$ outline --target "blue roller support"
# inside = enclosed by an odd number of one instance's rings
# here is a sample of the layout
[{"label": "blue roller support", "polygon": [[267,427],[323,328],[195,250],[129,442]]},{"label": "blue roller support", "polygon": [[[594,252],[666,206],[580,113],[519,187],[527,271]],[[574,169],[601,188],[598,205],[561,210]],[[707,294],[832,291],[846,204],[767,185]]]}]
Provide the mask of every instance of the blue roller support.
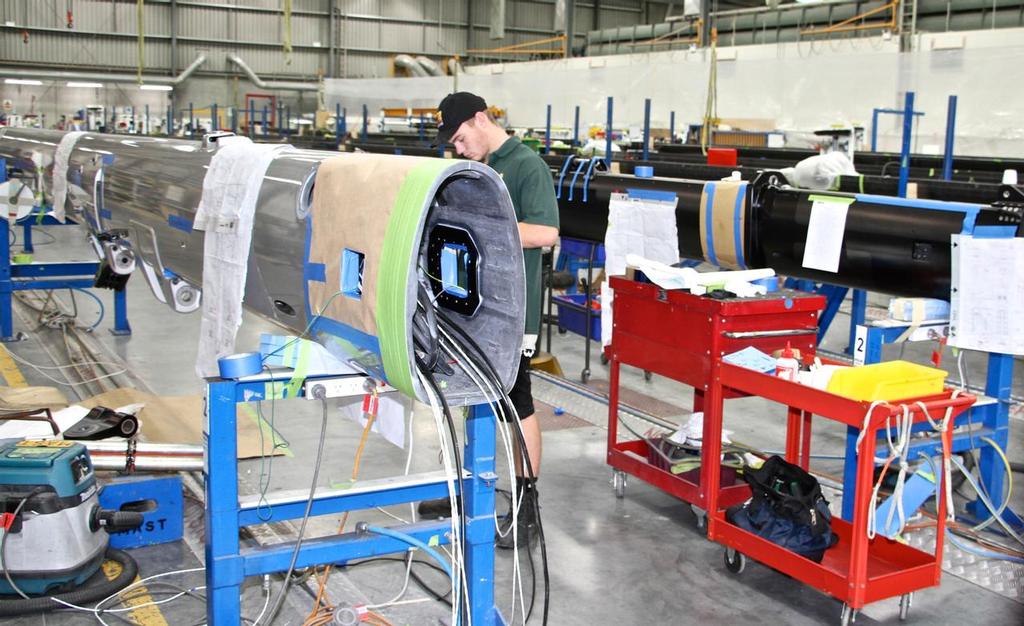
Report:
[{"label": "blue roller support", "polygon": [[613,98],[608,96],[607,103],[607,114],[606,137],[606,153],[605,160],[608,171],[611,171],[612,155],[612,137],[613,115]]},{"label": "blue roller support", "polygon": [[914,104],[915,94],[911,90],[905,93],[905,105],[903,115],[903,129],[899,176],[898,189],[898,197],[906,197],[909,174],[911,143],[913,131],[913,120]]},{"label": "blue roller support", "polygon": [[579,122],[580,106],[575,106],[574,119],[573,145],[578,147],[579,143]]},{"label": "blue roller support", "polygon": [[550,154],[551,150],[551,122],[552,108],[549,103],[546,107],[546,121],[545,144],[545,154]]},{"label": "blue roller support", "polygon": [[957,95],[950,95],[948,100],[945,145],[943,167],[943,180],[951,180],[953,172],[953,155],[955,126],[957,103]]},{"label": "blue roller support", "polygon": [[649,157],[650,125],[651,99],[645,99],[644,110],[643,137],[642,160],[647,161]]},{"label": "blue roller support", "polygon": [[669,126],[670,136],[669,140],[671,144],[674,142],[675,134],[675,112],[671,110],[670,115],[670,128]]}]

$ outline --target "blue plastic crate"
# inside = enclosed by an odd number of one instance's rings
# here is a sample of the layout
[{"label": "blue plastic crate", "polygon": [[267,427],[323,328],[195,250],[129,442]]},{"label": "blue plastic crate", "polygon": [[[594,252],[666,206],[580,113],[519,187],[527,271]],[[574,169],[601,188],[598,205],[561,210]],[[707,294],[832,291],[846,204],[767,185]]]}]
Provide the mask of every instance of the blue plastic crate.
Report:
[{"label": "blue plastic crate", "polygon": [[[565,304],[573,304],[583,307],[586,303],[586,296],[582,294],[567,294],[554,296],[554,302],[556,307],[559,327],[582,336],[586,336],[586,316],[584,312],[570,307]],[[592,310],[590,322],[590,339],[601,341],[601,310]]]}]

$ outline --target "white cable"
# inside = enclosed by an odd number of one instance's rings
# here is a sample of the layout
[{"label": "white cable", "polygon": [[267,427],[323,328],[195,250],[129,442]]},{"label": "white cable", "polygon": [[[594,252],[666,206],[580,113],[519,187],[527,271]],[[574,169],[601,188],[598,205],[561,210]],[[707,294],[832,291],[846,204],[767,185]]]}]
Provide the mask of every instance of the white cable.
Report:
[{"label": "white cable", "polygon": [[[152,580],[172,575],[204,571],[206,569],[201,567],[199,568],[194,568],[160,573],[135,581],[119,591],[115,592],[98,602],[91,608],[79,606],[56,598],[51,598],[56,602],[72,609],[92,613],[97,620],[105,626],[109,626],[101,617],[102,612],[121,612],[113,610],[103,610],[101,611],[99,607],[118,596],[125,593],[134,588]],[[132,610],[140,607],[131,607]]]},{"label": "white cable", "polygon": [[109,365],[117,365],[112,363],[94,362],[84,362],[77,364],[73,364],[58,366],[40,366],[29,362],[15,355],[12,351],[8,350],[7,353],[16,361],[34,369],[45,378],[56,384],[66,386],[79,386],[127,373],[127,370],[123,368],[112,373],[76,382],[72,382],[55,378],[46,372],[47,369],[54,370],[59,370],[71,368],[82,365],[92,364]]},{"label": "white cable", "polygon": [[[453,578],[452,585],[453,592],[452,603],[452,624],[456,623],[461,605],[461,586],[458,579],[463,577],[461,560],[458,556],[461,552],[459,543],[461,539],[456,509],[455,476],[451,456],[451,452],[446,444],[445,435],[444,419],[441,414],[440,400],[435,394],[431,385],[426,379],[425,375],[417,367],[417,373],[422,387],[427,394],[432,413],[434,418],[439,440],[446,481],[448,488],[450,505],[452,542],[457,548],[452,559]],[[457,441],[452,443],[457,446]]]},{"label": "white cable", "polygon": [[269,579],[268,581],[264,581],[267,583],[267,587],[264,593],[265,598],[263,606],[260,612],[256,618],[253,622],[254,626],[258,626],[258,625],[263,618],[269,606],[269,602],[271,595],[269,583]]},{"label": "white cable", "polygon": [[498,429],[505,448],[510,482],[513,486],[511,490],[511,524],[509,529],[502,532],[495,515],[495,528],[498,535],[504,538],[510,531],[513,535],[513,547],[512,614],[509,619],[509,624],[514,623],[516,604],[517,588],[524,621],[526,617],[525,596],[522,585],[522,575],[519,556],[518,533],[518,516],[521,499],[515,486],[515,470],[513,462],[513,454],[509,422],[500,399],[508,396],[501,390],[496,390],[479,369],[447,331],[440,327],[439,329],[458,354],[449,353],[473,381],[496,411]]}]

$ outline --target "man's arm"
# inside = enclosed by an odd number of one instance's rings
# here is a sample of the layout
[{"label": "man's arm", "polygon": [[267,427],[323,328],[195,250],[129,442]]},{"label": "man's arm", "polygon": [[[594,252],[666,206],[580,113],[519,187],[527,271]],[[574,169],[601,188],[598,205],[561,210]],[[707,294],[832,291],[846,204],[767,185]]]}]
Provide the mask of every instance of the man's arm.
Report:
[{"label": "man's arm", "polygon": [[522,247],[525,249],[552,246],[557,243],[559,231],[556,227],[545,225],[532,224],[524,222],[518,222],[518,226]]}]

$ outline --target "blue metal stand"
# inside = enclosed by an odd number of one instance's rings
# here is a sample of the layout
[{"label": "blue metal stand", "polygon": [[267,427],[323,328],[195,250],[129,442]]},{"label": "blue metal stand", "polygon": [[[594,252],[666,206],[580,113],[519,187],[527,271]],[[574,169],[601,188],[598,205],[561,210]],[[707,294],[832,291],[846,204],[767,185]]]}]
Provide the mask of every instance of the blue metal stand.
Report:
[{"label": "blue metal stand", "polygon": [[[273,509],[261,507],[258,496],[238,497],[236,403],[267,399],[271,374],[254,381],[213,380],[207,386],[206,457],[206,546],[207,618],[210,624],[239,624],[241,619],[240,592],[244,578],[288,570],[295,542],[286,542],[266,547],[240,549],[239,534],[240,527],[302,518],[308,495],[300,492],[273,495]],[[463,504],[466,516],[465,562],[468,585],[469,610],[472,623],[490,626],[505,624],[494,604],[494,549],[495,417],[490,405],[474,406],[466,420],[465,469]],[[317,492],[312,509],[312,515],[327,515],[449,496],[444,472],[434,472],[397,479],[367,480],[346,489],[324,489]],[[343,564],[351,560],[407,551],[408,545],[396,539],[376,534],[350,532],[340,535],[304,539],[295,566],[301,568],[322,564]],[[449,542],[450,521],[434,521],[394,528],[431,545]],[[279,387],[292,377],[277,373]]]},{"label": "blue metal stand", "polygon": [[815,293],[826,297],[826,307],[820,316],[817,337],[818,345],[822,342],[848,293],[852,292],[851,319],[849,330],[849,343],[845,349],[846,354],[854,354],[854,346],[857,326],[865,322],[867,295],[865,291],[824,283],[818,283],[804,279],[787,278],[784,282],[784,287]]},{"label": "blue metal stand", "polygon": [[[0,305],[0,341],[7,342],[18,340],[13,330],[13,292],[22,290],[83,289],[93,289],[95,276],[100,266],[100,262],[44,262],[13,264],[10,243],[10,225],[4,218],[0,227]],[[126,290],[115,290],[114,295],[114,326],[109,332],[119,336],[132,334],[128,320]],[[31,252],[31,227],[41,223],[36,221],[40,214],[32,213],[23,220],[26,245],[25,252]],[[62,224],[50,216],[45,216],[41,224],[54,226],[73,225],[72,221]]]},{"label": "blue metal stand", "polygon": [[[952,453],[957,454],[975,450],[979,451],[979,477],[995,508],[1000,507],[1004,499],[1005,469],[995,450],[981,438],[991,439],[1004,451],[1008,443],[1013,359],[1010,355],[989,353],[988,358],[988,373],[984,398],[955,420]],[[860,325],[857,334],[857,362],[876,363],[881,361],[882,347],[885,343],[892,343],[908,329],[906,325],[888,326]],[[842,515],[847,521],[852,519],[856,487],[856,444],[860,429],[848,427],[847,438]],[[936,436],[914,438],[910,445],[910,459],[919,459],[919,452],[932,457],[941,455],[941,440]],[[968,510],[978,519],[985,519],[991,515],[981,501],[977,500],[968,505]],[[928,333],[929,327],[934,328],[934,336],[943,336],[947,322],[921,325],[922,332]],[[1002,518],[1010,523],[1020,527],[1024,523],[1007,511]],[[913,432],[930,432],[930,426],[926,422],[915,427]],[[885,431],[878,433],[884,438]]]},{"label": "blue metal stand", "polygon": [[578,105],[575,107],[574,116],[573,145],[575,147],[580,145],[579,137],[579,120],[580,108]]},{"label": "blue metal stand", "polygon": [[[871,152],[877,152],[878,119],[880,114],[904,115],[905,111],[902,109],[878,108],[874,108],[872,111]],[[911,114],[914,116],[924,116],[923,112],[915,111]]]},{"label": "blue metal stand", "polygon": [[606,147],[605,162],[607,171],[611,171],[612,157],[612,145],[613,141],[612,137],[613,127],[613,97],[607,97],[607,114],[606,137]]},{"label": "blue metal stand", "polygon": [[645,99],[644,110],[643,137],[642,160],[645,161],[649,160],[650,127],[651,99]]},{"label": "blue metal stand", "polygon": [[906,197],[909,174],[910,159],[913,130],[913,113],[915,96],[914,92],[908,91],[905,95],[905,107],[903,115],[903,128],[901,150],[900,165],[897,196],[905,198]]}]

